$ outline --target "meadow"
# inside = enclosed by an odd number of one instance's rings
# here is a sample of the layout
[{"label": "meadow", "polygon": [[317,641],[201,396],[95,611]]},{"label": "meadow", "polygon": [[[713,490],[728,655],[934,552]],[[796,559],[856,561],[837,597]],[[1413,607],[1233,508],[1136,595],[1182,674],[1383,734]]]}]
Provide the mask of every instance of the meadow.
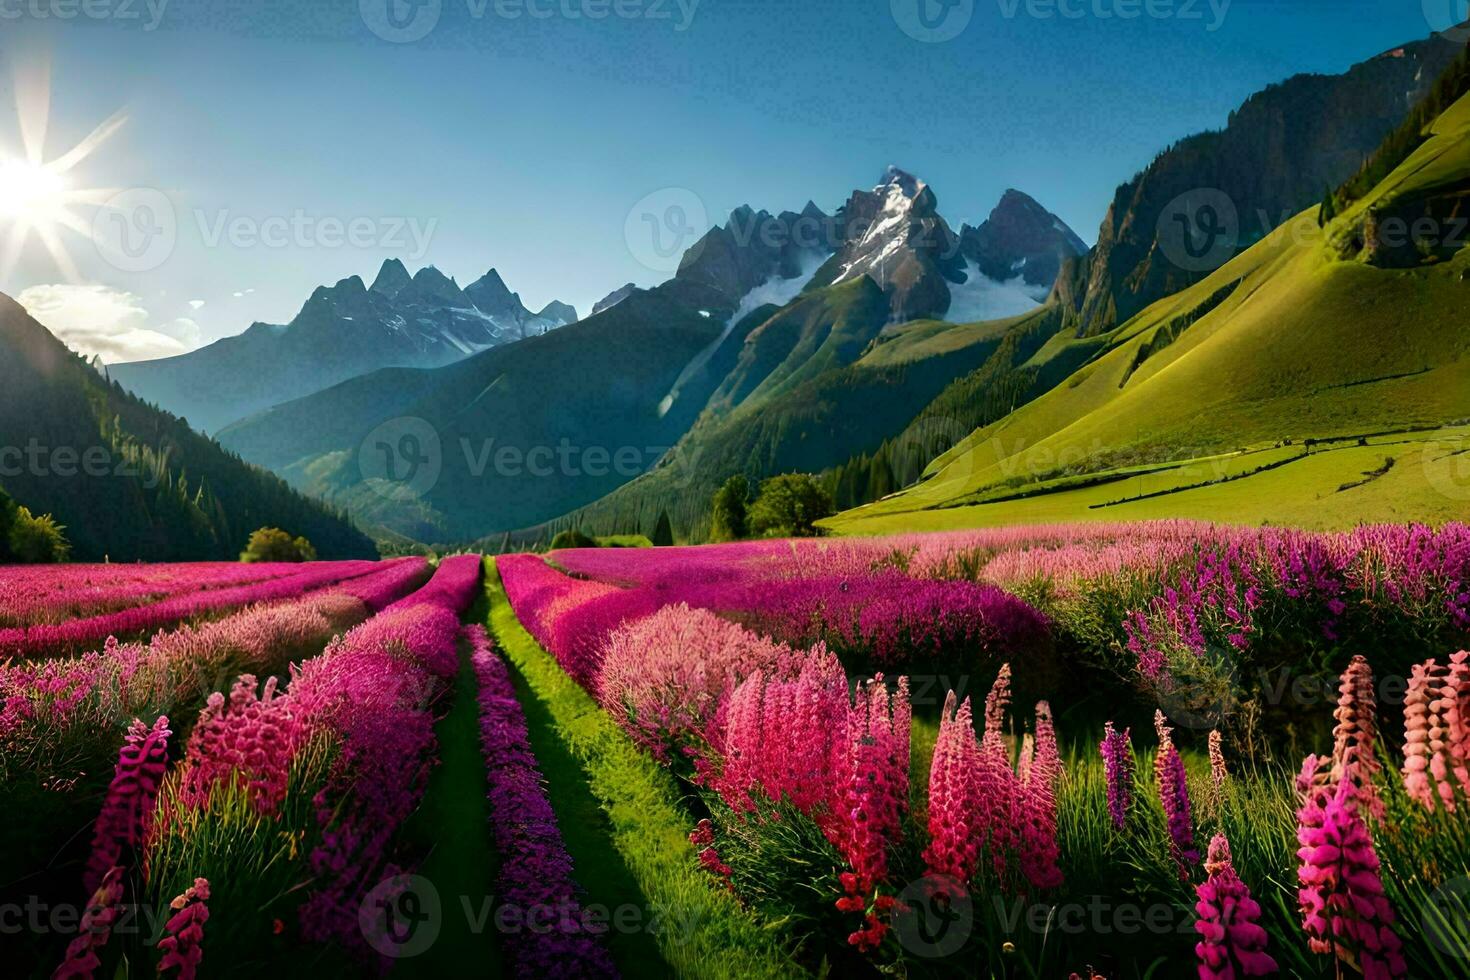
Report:
[{"label": "meadow", "polygon": [[1328,533],[1164,521],[1042,525],[857,539],[766,540],[687,548],[594,548],[519,555],[270,566],[94,566],[1,570],[0,795],[11,818],[0,886],[7,949],[22,976],[372,975],[613,976],[1465,977],[1470,971],[1470,610],[1470,526],[1381,525]]}]

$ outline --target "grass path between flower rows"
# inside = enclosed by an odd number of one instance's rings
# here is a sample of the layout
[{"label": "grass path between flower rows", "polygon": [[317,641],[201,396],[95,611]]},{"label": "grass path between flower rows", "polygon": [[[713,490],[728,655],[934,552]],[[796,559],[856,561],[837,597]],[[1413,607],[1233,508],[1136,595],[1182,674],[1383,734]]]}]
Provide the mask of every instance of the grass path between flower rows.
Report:
[{"label": "grass path between flower rows", "polygon": [[[442,977],[447,976],[500,977],[506,974],[494,926],[493,905],[499,858],[489,838],[486,764],[481,752],[477,679],[463,642],[451,707],[435,728],[441,762],[431,774],[422,805],[405,831],[429,855],[416,873],[431,882],[438,895],[441,911],[438,937],[426,952],[395,964],[394,976]],[[482,618],[487,609],[483,600],[473,610]]]},{"label": "grass path between flower rows", "polygon": [[550,797],[579,881],[587,891],[586,903],[641,916],[642,929],[612,929],[608,945],[625,976],[796,977],[805,975],[783,949],[780,939],[741,909],[731,896],[712,887],[686,837],[692,824],[673,777],[633,744],[583,689],[571,680],[520,624],[508,601],[493,561],[488,561],[486,575],[490,625],[499,651],[507,658],[528,721],[532,745],[549,786]]}]

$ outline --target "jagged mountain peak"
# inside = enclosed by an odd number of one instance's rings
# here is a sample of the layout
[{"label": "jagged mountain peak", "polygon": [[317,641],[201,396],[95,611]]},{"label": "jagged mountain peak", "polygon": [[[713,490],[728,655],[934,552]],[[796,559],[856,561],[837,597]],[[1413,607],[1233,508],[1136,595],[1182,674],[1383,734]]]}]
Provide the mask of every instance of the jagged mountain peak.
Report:
[{"label": "jagged mountain peak", "polygon": [[594,304],[591,315],[596,315],[612,308],[637,291],[636,283],[630,282],[610,292],[607,296]]},{"label": "jagged mountain peak", "polygon": [[889,295],[894,320],[902,320],[943,316],[950,304],[949,284],[964,284],[966,276],[956,236],[939,214],[937,196],[924,181],[895,166],[890,166],[872,191],[854,191],[833,222],[842,248],[812,280],[817,285],[836,284],[867,275]]},{"label": "jagged mountain peak", "polygon": [[788,211],[777,215],[744,204],[732,211],[727,222],[710,230],[682,256],[675,280],[714,289],[736,309],[752,292],[775,282],[807,281],[812,272],[836,247],[825,225],[825,214],[819,222]]},{"label": "jagged mountain peak", "polygon": [[[110,374],[133,392],[214,432],[255,412],[384,367],[435,367],[449,364],[489,348],[538,335],[575,320],[575,310],[552,303],[548,315],[531,314],[493,269],[476,282],[478,298],[473,298],[451,278],[430,264],[411,276],[400,260],[391,258],[383,263],[370,290],[357,274],[317,288],[288,325],[257,323],[241,334],[177,357],[117,366]],[[492,293],[498,303],[486,301]]]},{"label": "jagged mountain peak", "polygon": [[496,269],[492,268],[463,291],[481,311],[492,316],[513,315],[522,308],[518,295],[511,291]]},{"label": "jagged mountain peak", "polygon": [[371,287],[371,291],[385,295],[391,298],[411,282],[412,278],[401,260],[397,258],[391,258],[384,261]]},{"label": "jagged mountain peak", "polygon": [[559,301],[553,300],[546,305],[535,315],[540,318],[557,322],[564,325],[576,322],[579,318],[576,310],[572,305]]},{"label": "jagged mountain peak", "polygon": [[886,195],[894,191],[901,193],[909,199],[914,199],[927,187],[926,183],[914,175],[896,165],[890,164],[885,170],[878,184],[874,187],[873,192]]},{"label": "jagged mountain peak", "polygon": [[1043,299],[1056,280],[1064,261],[1086,254],[1087,246],[1066,223],[1026,193],[1013,188],[1006,190],[985,221],[978,226],[962,225],[960,233],[960,254],[986,278],[1001,282],[1020,278],[1037,300]]}]

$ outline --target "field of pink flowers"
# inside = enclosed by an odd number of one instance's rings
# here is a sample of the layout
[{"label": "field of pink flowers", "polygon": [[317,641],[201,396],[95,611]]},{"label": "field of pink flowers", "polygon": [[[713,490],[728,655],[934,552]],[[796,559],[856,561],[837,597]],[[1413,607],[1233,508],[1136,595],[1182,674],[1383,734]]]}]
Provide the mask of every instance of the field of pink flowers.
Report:
[{"label": "field of pink flowers", "polygon": [[[321,970],[343,974],[375,975],[392,964],[401,926],[393,913],[423,855],[402,829],[419,808],[440,748],[436,738],[453,686],[467,678],[478,687],[483,780],[494,818],[489,826],[456,830],[491,837],[499,850],[499,884],[510,902],[565,904],[579,894],[504,665],[483,629],[461,623],[480,594],[481,557],[446,557],[434,570],[422,559],[276,570],[257,584],[293,582],[290,589],[253,592],[241,609],[218,618],[184,615],[180,625],[140,643],[107,638],[101,649],[72,656],[18,659],[0,665],[0,794],[9,820],[0,905],[84,910],[79,920],[53,928],[7,929],[11,976],[101,977],[140,970],[181,977]],[[614,975],[597,936],[569,934],[550,945],[538,931],[533,942],[506,938],[516,976],[538,976],[563,961],[580,962],[580,975]],[[177,590],[178,609],[219,610],[208,597],[230,578],[224,567],[202,569],[195,594]],[[119,580],[118,590],[175,581],[184,569],[168,568]]]},{"label": "field of pink flowers", "polygon": [[[1332,534],[1169,523],[1041,527],[861,540],[764,541],[696,548],[582,550],[501,557],[484,589],[479,556],[249,569],[164,567],[62,569],[12,578],[21,648],[0,662],[0,799],[9,822],[0,861],[0,928],[12,909],[72,909],[75,922],[0,932],[16,976],[441,975],[446,969],[513,977],[645,975],[923,977],[1470,977],[1470,651],[1470,584],[1470,528],[1383,527]],[[682,927],[633,939],[608,924],[609,901]],[[410,925],[426,917],[451,934],[416,963]],[[457,890],[427,913],[421,876],[448,869]],[[537,912],[501,926],[504,910]]]},{"label": "field of pink flowers", "polygon": [[498,560],[506,595],[522,623],[625,731],[692,793],[689,839],[711,882],[782,928],[804,964],[855,974],[1038,976],[1470,976],[1470,653],[1470,582],[1470,529],[1381,526],[1334,534],[1170,523],[1044,527],[849,541],[755,542],[687,549],[581,550]]},{"label": "field of pink flowers", "polygon": [[377,562],[352,561],[289,566],[271,566],[277,573],[238,584],[178,591],[158,601],[145,601],[137,605],[111,604],[113,611],[52,622],[44,622],[0,629],[0,659],[50,656],[79,651],[110,638],[132,638],[172,624],[218,614],[250,604],[291,599],[380,570]]}]

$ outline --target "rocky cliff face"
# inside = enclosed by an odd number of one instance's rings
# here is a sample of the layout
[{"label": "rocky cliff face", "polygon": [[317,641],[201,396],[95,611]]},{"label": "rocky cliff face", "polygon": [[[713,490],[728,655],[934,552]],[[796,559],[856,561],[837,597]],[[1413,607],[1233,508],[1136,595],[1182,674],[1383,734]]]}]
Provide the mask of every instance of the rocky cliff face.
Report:
[{"label": "rocky cliff face", "polygon": [[1118,188],[1093,248],[1086,256],[1064,262],[1053,297],[1067,308],[1067,326],[1084,336],[1104,332],[1123,322],[1154,301],[1191,285],[1350,177],[1459,53],[1456,45],[1437,37],[1390,51],[1336,76],[1300,75],[1261,91],[1234,112],[1223,130],[1189,137],[1159,155],[1148,168]]},{"label": "rocky cliff face", "polygon": [[1071,228],[1028,195],[1010,188],[984,222],[978,227],[963,225],[959,235],[961,253],[981,275],[1000,282],[1019,278],[1027,286],[1045,296],[1055,283],[1064,261],[1086,254],[1087,247]]}]

